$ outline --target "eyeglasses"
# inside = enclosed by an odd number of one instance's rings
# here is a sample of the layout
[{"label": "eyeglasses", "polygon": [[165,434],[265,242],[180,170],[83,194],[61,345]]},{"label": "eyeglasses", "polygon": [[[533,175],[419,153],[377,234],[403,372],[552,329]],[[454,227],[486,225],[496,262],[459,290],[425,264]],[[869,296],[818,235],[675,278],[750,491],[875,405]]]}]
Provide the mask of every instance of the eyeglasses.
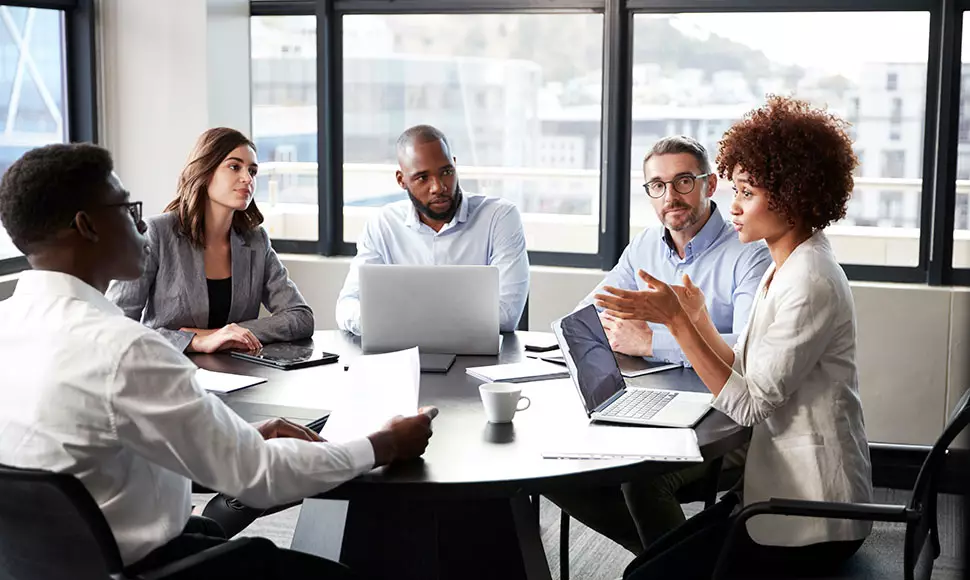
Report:
[{"label": "eyeglasses", "polygon": [[674,179],[669,181],[654,180],[642,185],[650,198],[662,198],[666,193],[668,184],[678,193],[684,195],[690,193],[694,190],[696,180],[708,177],[713,174],[711,173],[696,175],[687,174],[678,176]]},{"label": "eyeglasses", "polygon": [[[97,206],[95,209],[105,208],[124,207],[127,211],[137,226],[137,225],[141,223],[143,215],[142,208],[142,201],[136,201],[134,202],[122,202]],[[76,219],[71,221],[71,227],[76,227]]]}]

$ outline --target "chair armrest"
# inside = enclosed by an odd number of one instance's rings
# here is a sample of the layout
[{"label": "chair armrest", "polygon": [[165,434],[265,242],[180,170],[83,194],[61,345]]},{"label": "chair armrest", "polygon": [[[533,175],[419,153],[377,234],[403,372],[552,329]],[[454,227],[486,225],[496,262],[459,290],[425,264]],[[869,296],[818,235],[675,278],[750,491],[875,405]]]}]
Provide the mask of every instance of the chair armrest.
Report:
[{"label": "chair armrest", "polygon": [[736,538],[747,521],[753,517],[760,515],[772,515],[795,516],[872,521],[907,522],[919,517],[919,514],[904,505],[874,504],[863,504],[771,498],[767,501],[750,504],[735,515],[722,548],[719,554],[712,580],[717,580],[726,577],[730,553]]},{"label": "chair armrest", "polygon": [[245,558],[249,569],[254,573],[254,577],[260,577],[259,566],[269,564],[270,558],[266,557],[267,552],[277,549],[271,540],[259,537],[246,537],[233,540],[171,563],[162,567],[137,576],[135,580],[192,580],[202,578],[216,578],[225,577],[230,560],[238,561],[233,568],[239,570],[238,560]]},{"label": "chair armrest", "polygon": [[737,516],[746,520],[757,515],[764,514],[795,516],[805,516],[835,519],[866,520],[896,522],[906,522],[917,515],[904,505],[876,504],[862,504],[773,498],[766,502],[762,502],[750,505],[744,508]]}]

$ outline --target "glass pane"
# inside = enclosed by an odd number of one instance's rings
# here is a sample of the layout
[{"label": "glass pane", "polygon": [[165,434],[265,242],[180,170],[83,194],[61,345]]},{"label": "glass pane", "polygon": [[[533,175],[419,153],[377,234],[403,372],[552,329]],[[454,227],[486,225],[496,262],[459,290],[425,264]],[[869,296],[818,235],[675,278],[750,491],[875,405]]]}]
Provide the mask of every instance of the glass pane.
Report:
[{"label": "glass pane", "polygon": [[357,15],[344,17],[344,239],[353,243],[367,220],[381,205],[408,197],[396,182],[396,139],[406,128],[419,124],[434,125],[449,137],[463,191],[502,197],[513,201],[521,211],[529,250],[596,254],[598,248],[600,113],[602,85],[602,14],[423,15]]},{"label": "glass pane", "polygon": [[251,18],[253,136],[260,163],[255,199],[266,219],[264,224],[272,238],[317,241],[318,234],[316,67],[316,24],[313,16],[270,16]]},{"label": "glass pane", "polygon": [[[63,113],[66,100],[63,81],[64,75],[62,13],[56,10],[0,6],[0,174],[27,150],[47,144],[67,141]],[[0,230],[0,260],[20,255],[4,231]]]},{"label": "glass pane", "polygon": [[[793,95],[827,108],[852,123],[850,130],[860,162],[846,218],[826,230],[842,263],[911,266],[918,265],[920,201],[929,22],[929,13],[809,13],[636,15],[634,23],[634,52],[631,205],[631,236],[660,222],[643,189],[642,160],[654,142],[663,136],[681,134],[693,137],[706,146],[713,167],[722,134],[748,111],[762,105],[766,94]],[[713,198],[723,213],[729,212],[731,184],[722,179]]]},{"label": "glass pane", "polygon": [[[956,191],[954,230],[954,243],[952,263],[954,268],[970,268],[970,63],[970,31],[964,28],[961,53],[962,57],[961,91],[959,107]],[[970,23],[964,15],[964,27]]]}]

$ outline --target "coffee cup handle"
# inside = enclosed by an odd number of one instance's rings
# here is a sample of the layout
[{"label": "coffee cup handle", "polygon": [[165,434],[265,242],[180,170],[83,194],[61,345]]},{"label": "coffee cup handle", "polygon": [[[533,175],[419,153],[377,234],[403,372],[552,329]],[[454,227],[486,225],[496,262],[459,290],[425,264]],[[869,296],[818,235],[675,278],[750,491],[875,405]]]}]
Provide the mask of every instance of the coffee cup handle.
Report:
[{"label": "coffee cup handle", "polygon": [[[518,403],[517,404],[516,411],[518,412],[523,411],[527,409],[531,406],[531,401],[528,397],[524,396],[521,396]],[[520,407],[519,405],[522,401],[526,401],[526,405],[524,407]]]}]

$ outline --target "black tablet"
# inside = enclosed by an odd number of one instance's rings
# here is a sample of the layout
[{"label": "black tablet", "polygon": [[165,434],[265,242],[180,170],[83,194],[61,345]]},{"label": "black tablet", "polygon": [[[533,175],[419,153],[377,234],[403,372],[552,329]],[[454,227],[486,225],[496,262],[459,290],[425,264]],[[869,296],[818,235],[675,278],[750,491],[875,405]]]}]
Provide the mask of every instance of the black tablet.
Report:
[{"label": "black tablet", "polygon": [[264,345],[260,352],[231,352],[231,357],[284,370],[290,370],[338,362],[339,355],[322,351],[315,347],[312,339],[298,341],[275,343]]}]

